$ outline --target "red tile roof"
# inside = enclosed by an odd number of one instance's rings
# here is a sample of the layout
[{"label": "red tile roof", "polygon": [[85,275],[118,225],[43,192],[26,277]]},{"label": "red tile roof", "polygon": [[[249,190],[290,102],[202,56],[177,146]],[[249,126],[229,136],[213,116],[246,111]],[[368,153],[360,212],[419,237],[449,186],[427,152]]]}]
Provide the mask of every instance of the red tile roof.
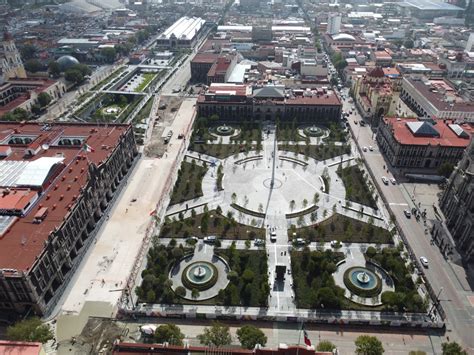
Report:
[{"label": "red tile roof", "polygon": [[30,342],[10,341],[0,340],[0,354],[17,355],[40,355],[42,352],[42,344],[38,342]]},{"label": "red tile roof", "polygon": [[[451,121],[445,123],[444,121],[437,121],[436,125],[434,125],[435,129],[439,132],[440,137],[415,137],[406,124],[408,122],[418,122],[418,119],[413,119],[390,117],[384,117],[384,121],[393,128],[393,134],[396,141],[404,145],[437,145],[451,147],[466,147],[469,145],[470,139],[461,138],[456,135],[448,125],[452,123]],[[474,127],[468,124],[460,125],[466,133],[468,133],[471,138],[474,134]]]},{"label": "red tile roof", "polygon": [[[11,145],[13,152],[4,160],[35,160],[41,157],[51,157],[60,154],[64,157],[63,162],[65,166],[56,177],[53,177],[34,207],[24,217],[17,220],[3,235],[0,239],[0,268],[27,270],[34,264],[36,256],[40,254],[49,235],[55,228],[60,227],[81,194],[82,187],[86,185],[89,178],[88,169],[90,164],[100,165],[105,162],[115,149],[130,126],[126,125],[108,125],[108,127],[89,124],[55,124],[48,130],[44,130],[41,125],[34,123],[20,124],[16,123],[0,122],[0,141],[6,141],[12,134],[39,135],[32,143],[43,141],[45,137],[61,136],[84,137],[87,145],[94,149],[94,152],[85,153],[81,146],[55,146],[53,140],[48,150],[40,149],[38,154],[30,158],[25,158],[24,153],[26,146]],[[43,207],[48,207],[48,214],[40,224],[33,224],[35,214]]]}]

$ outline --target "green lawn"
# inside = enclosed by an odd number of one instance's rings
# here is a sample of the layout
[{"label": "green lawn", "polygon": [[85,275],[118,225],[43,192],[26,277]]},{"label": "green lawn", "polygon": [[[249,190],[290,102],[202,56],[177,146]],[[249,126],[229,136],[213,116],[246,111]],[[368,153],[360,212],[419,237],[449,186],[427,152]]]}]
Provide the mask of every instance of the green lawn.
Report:
[{"label": "green lawn", "polygon": [[358,203],[372,208],[377,209],[377,205],[369,188],[366,182],[367,178],[359,168],[358,166],[352,166],[344,168],[338,167],[337,173],[343,182],[346,190],[346,200]]},{"label": "green lawn", "polygon": [[241,224],[236,221],[233,217],[224,216],[219,213],[221,211],[211,210],[206,213],[194,214],[191,217],[181,220],[179,215],[175,215],[173,219],[167,218],[160,231],[159,238],[187,238],[190,236],[205,237],[203,236],[214,235],[221,239],[242,239],[242,240],[258,238],[265,239],[265,230],[262,228],[258,228]]},{"label": "green lawn", "polygon": [[171,197],[170,205],[183,202],[189,200],[199,197],[203,195],[202,190],[202,180],[207,171],[207,168],[197,165],[194,160],[190,163],[185,161],[184,160],[179,171],[178,172],[178,176]]},{"label": "green lawn", "polygon": [[[296,233],[298,237],[304,238],[310,241],[323,242],[329,242],[333,240],[338,240],[342,242],[355,243],[393,243],[392,237],[389,231],[383,228],[355,219],[339,214],[335,214],[330,217],[321,223],[301,228],[294,228],[289,230],[290,235]],[[325,213],[319,209],[318,214]]]},{"label": "green lawn", "polygon": [[142,92],[148,85],[157,75],[157,73],[142,73],[143,81],[133,90],[136,92]]},{"label": "green lawn", "polygon": [[296,152],[310,157],[320,161],[336,157],[344,154],[348,154],[352,151],[349,145],[337,146],[333,144],[307,145],[303,143],[298,145],[282,144],[278,145],[279,150],[291,152]]}]

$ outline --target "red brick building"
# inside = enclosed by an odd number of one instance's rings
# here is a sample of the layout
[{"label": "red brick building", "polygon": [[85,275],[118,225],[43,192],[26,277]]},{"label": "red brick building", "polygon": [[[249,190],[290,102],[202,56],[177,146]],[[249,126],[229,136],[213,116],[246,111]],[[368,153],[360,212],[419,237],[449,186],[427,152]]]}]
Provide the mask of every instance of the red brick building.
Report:
[{"label": "red brick building", "polygon": [[0,311],[12,311],[20,313],[28,311],[38,314],[45,314],[57,301],[90,243],[96,226],[113,197],[121,181],[131,167],[137,154],[137,150],[131,125],[110,124],[106,127],[89,124],[65,124],[43,125],[36,123],[27,124],[0,122],[0,229]]}]

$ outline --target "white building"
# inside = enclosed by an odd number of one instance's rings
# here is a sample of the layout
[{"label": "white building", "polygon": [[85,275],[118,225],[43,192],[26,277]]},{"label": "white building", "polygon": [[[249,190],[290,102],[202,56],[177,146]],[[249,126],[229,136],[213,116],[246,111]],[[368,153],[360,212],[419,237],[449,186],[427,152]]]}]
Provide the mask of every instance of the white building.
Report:
[{"label": "white building", "polygon": [[341,15],[338,13],[328,14],[327,29],[327,33],[332,35],[336,34],[340,32],[341,24]]},{"label": "white building", "polygon": [[172,49],[177,48],[186,48],[193,47],[205,23],[205,19],[194,17],[183,17],[179,19],[159,36],[156,42],[157,46],[164,47]]}]

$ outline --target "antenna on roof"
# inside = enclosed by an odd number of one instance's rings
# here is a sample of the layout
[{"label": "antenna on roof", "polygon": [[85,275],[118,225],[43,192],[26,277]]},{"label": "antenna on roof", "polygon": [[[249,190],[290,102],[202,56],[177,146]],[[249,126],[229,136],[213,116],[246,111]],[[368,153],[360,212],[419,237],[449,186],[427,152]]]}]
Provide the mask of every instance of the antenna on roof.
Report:
[{"label": "antenna on roof", "polygon": [[50,147],[49,144],[45,143],[43,144],[41,145],[43,146],[41,146],[43,150],[47,151]]}]

